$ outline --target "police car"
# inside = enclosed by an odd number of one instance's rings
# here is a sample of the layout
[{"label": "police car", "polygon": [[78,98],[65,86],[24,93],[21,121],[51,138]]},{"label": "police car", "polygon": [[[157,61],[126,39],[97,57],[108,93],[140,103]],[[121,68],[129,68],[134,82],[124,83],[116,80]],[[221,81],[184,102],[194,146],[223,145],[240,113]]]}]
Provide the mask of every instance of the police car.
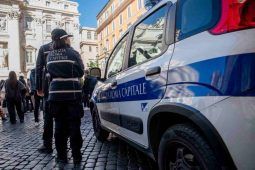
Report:
[{"label": "police car", "polygon": [[132,26],[122,37],[113,50],[108,60],[104,78],[97,84],[92,97],[90,106],[93,119],[93,125],[96,137],[100,140],[106,140],[110,131],[147,154],[157,162],[160,170],[171,169],[255,169],[255,97],[255,0],[163,0],[149,11]]}]

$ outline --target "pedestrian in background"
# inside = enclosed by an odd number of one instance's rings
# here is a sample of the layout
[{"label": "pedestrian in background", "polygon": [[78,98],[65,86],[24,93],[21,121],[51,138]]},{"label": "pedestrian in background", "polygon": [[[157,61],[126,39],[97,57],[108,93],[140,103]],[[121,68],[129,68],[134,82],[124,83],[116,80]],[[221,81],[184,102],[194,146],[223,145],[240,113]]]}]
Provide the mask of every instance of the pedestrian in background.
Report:
[{"label": "pedestrian in background", "polygon": [[27,92],[25,96],[26,106],[27,111],[26,109],[27,112],[29,110],[31,113],[33,110],[33,106],[34,108],[31,96],[31,84],[30,79],[27,79],[27,84],[26,89],[27,87]]},{"label": "pedestrian in background", "polygon": [[5,87],[4,89],[5,82],[6,81],[2,80],[0,82],[0,116],[2,120],[2,121],[6,121],[7,120],[5,110],[4,112],[3,102],[4,104],[5,94]]},{"label": "pedestrian in background", "polygon": [[[21,109],[23,113],[27,112],[28,110],[27,106],[26,105],[26,94],[22,96],[22,102]],[[28,93],[27,84],[24,78],[24,74],[22,72],[19,77],[19,80],[22,84],[23,82],[23,84],[26,88]]]},{"label": "pedestrian in background", "polygon": [[[1,81],[1,87],[0,85],[1,91],[1,106],[3,114],[1,114],[5,116],[6,119],[8,111],[7,110],[7,104],[6,99],[5,95],[6,97],[5,93],[6,95],[5,90],[5,85],[6,81],[4,80]],[[5,122],[5,119],[4,120]]]},{"label": "pedestrian in background", "polygon": [[13,124],[17,123],[16,122],[16,111],[14,110],[17,110],[17,113],[19,117],[21,123],[25,122],[24,121],[24,114],[22,111],[22,99],[23,99],[26,92],[26,88],[24,84],[18,80],[17,81],[17,76],[15,72],[13,71],[12,70],[9,74],[9,78],[6,80],[5,87],[6,96],[5,96],[7,104],[7,107],[10,118],[10,122]]},{"label": "pedestrian in background", "polygon": [[86,70],[85,73],[83,86],[82,90],[83,88],[83,97],[84,107],[89,107],[89,102],[91,97],[96,84],[97,84],[97,78],[90,75],[88,70]]},{"label": "pedestrian in background", "polygon": [[36,75],[35,68],[31,70],[30,75],[30,83],[31,87],[30,85],[31,91],[31,97],[34,107],[34,118],[36,126],[40,125],[39,124],[39,120],[40,106],[40,100],[41,102],[43,98],[40,95],[39,97],[36,91],[36,84],[35,77]]},{"label": "pedestrian in background", "polygon": [[54,50],[49,54],[47,62],[47,68],[49,73],[51,77],[51,81],[49,91],[50,112],[52,113],[55,119],[55,142],[57,153],[57,161],[65,163],[67,162],[67,140],[70,135],[70,143],[74,164],[79,164],[82,158],[81,151],[82,143],[83,141],[81,135],[80,127],[81,123],[81,119],[84,114],[82,103],[82,91],[80,81],[84,73],[84,66],[79,53],[70,47],[70,35],[67,34],[65,30],[59,28],[53,38],[53,46]]},{"label": "pedestrian in background", "polygon": [[[43,98],[43,106],[44,120],[43,141],[43,145],[38,148],[38,151],[42,153],[52,153],[52,148],[53,128],[53,117],[51,113],[49,111],[48,92],[49,86],[49,80],[47,76],[47,70],[46,65],[48,54],[53,50],[52,43],[52,42],[49,43],[44,45],[40,47],[36,63],[36,67],[35,71],[36,76],[35,77],[36,83],[36,87],[37,95]],[[55,33],[56,29],[54,29],[51,34],[52,38]]]}]

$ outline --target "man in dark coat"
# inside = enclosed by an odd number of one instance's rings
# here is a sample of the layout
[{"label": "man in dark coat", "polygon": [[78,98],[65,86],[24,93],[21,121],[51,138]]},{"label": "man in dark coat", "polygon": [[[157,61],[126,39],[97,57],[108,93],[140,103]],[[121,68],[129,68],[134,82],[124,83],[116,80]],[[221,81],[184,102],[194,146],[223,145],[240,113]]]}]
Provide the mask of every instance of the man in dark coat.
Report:
[{"label": "man in dark coat", "polygon": [[93,77],[89,75],[89,71],[87,70],[86,69],[84,78],[83,93],[83,97],[84,107],[89,107],[89,101],[93,92],[94,89],[97,83],[97,78],[95,77]]},{"label": "man in dark coat", "polygon": [[30,75],[30,83],[31,95],[33,99],[34,111],[34,116],[36,125],[40,125],[38,124],[39,122],[39,115],[40,109],[39,111],[40,104],[40,100],[41,102],[42,98],[41,96],[38,96],[36,89],[36,80],[35,82],[36,78],[35,80],[36,73],[35,69],[32,69]]},{"label": "man in dark coat", "polygon": [[[40,47],[36,63],[36,67],[35,72],[36,70],[36,77],[35,75],[36,81],[36,88],[37,94],[38,96],[43,97],[43,102],[44,118],[44,122],[43,141],[43,146],[41,146],[38,150],[39,152],[46,153],[52,153],[52,148],[53,128],[53,118],[49,111],[48,94],[49,84],[49,80],[47,76],[47,70],[46,66],[47,62],[47,57],[49,53],[53,50],[52,42],[49,43]],[[56,30],[56,29],[52,31],[51,36],[53,37]]]}]

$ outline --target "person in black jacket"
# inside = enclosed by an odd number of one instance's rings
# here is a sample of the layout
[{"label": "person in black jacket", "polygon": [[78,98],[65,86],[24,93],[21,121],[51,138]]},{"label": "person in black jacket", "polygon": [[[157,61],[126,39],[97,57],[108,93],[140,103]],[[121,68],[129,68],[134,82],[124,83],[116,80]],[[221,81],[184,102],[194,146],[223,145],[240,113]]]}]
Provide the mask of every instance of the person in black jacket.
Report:
[{"label": "person in black jacket", "polygon": [[34,110],[34,116],[36,125],[38,126],[40,124],[38,124],[39,122],[40,102],[42,99],[42,97],[37,95],[36,89],[36,85],[35,78],[36,74],[35,69],[32,69],[30,75],[30,81],[31,97],[33,102]]},{"label": "person in black jacket", "polygon": [[50,52],[47,61],[47,69],[50,75],[51,82],[49,88],[49,95],[48,100],[50,103],[50,112],[53,114],[55,122],[55,142],[57,153],[57,161],[65,163],[67,162],[67,140],[70,135],[70,143],[74,164],[79,164],[82,158],[80,149],[81,149],[83,140],[82,140],[80,128],[81,123],[81,119],[84,114],[82,103],[81,101],[82,97],[82,91],[80,82],[80,78],[84,75],[84,66],[80,56],[74,49],[70,47],[70,41],[69,36],[64,29],[59,29],[53,38],[53,46],[54,50]]},{"label": "person in black jacket", "polygon": [[84,107],[89,107],[89,101],[92,95],[94,89],[97,83],[97,78],[95,77],[93,77],[89,75],[89,71],[87,70],[86,69],[84,78],[83,93]]},{"label": "person in black jacket", "polygon": [[[27,105],[28,104],[26,103],[30,101],[27,101],[26,95],[24,95],[22,99],[22,112],[24,112],[24,113],[28,111],[29,110],[29,106]],[[24,76],[22,72],[19,77],[19,81],[24,84],[27,89],[27,84],[24,78]],[[28,88],[27,91],[28,93]]]},{"label": "person in black jacket", "polygon": [[[52,153],[52,148],[53,128],[53,118],[49,111],[49,107],[48,96],[48,90],[49,82],[47,76],[47,70],[46,65],[48,53],[53,50],[52,43],[52,42],[49,43],[40,47],[36,63],[36,67],[35,72],[36,70],[36,77],[35,75],[36,81],[36,87],[37,95],[41,97],[43,97],[43,101],[44,121],[43,142],[43,144],[38,150],[39,152],[44,153]],[[54,29],[51,34],[52,38],[56,30],[57,29]]]},{"label": "person in black jacket", "polygon": [[5,92],[6,92],[5,96],[7,104],[7,108],[10,116],[10,122],[13,124],[17,123],[16,122],[16,111],[15,111],[16,109],[21,123],[25,122],[24,121],[24,113],[21,108],[22,106],[22,99],[24,96],[26,92],[26,88],[24,84],[18,80],[17,81],[17,76],[15,72],[13,71],[12,70],[9,74],[9,78],[6,80],[5,87]]}]

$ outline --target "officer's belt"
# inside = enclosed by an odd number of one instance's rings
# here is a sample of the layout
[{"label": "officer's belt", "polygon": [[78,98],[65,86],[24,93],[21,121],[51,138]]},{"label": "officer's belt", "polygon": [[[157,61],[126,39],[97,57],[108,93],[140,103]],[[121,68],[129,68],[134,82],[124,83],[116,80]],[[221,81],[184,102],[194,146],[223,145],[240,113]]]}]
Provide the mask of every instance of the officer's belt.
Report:
[{"label": "officer's belt", "polygon": [[75,81],[79,82],[79,78],[53,78],[52,82],[53,81]]}]

